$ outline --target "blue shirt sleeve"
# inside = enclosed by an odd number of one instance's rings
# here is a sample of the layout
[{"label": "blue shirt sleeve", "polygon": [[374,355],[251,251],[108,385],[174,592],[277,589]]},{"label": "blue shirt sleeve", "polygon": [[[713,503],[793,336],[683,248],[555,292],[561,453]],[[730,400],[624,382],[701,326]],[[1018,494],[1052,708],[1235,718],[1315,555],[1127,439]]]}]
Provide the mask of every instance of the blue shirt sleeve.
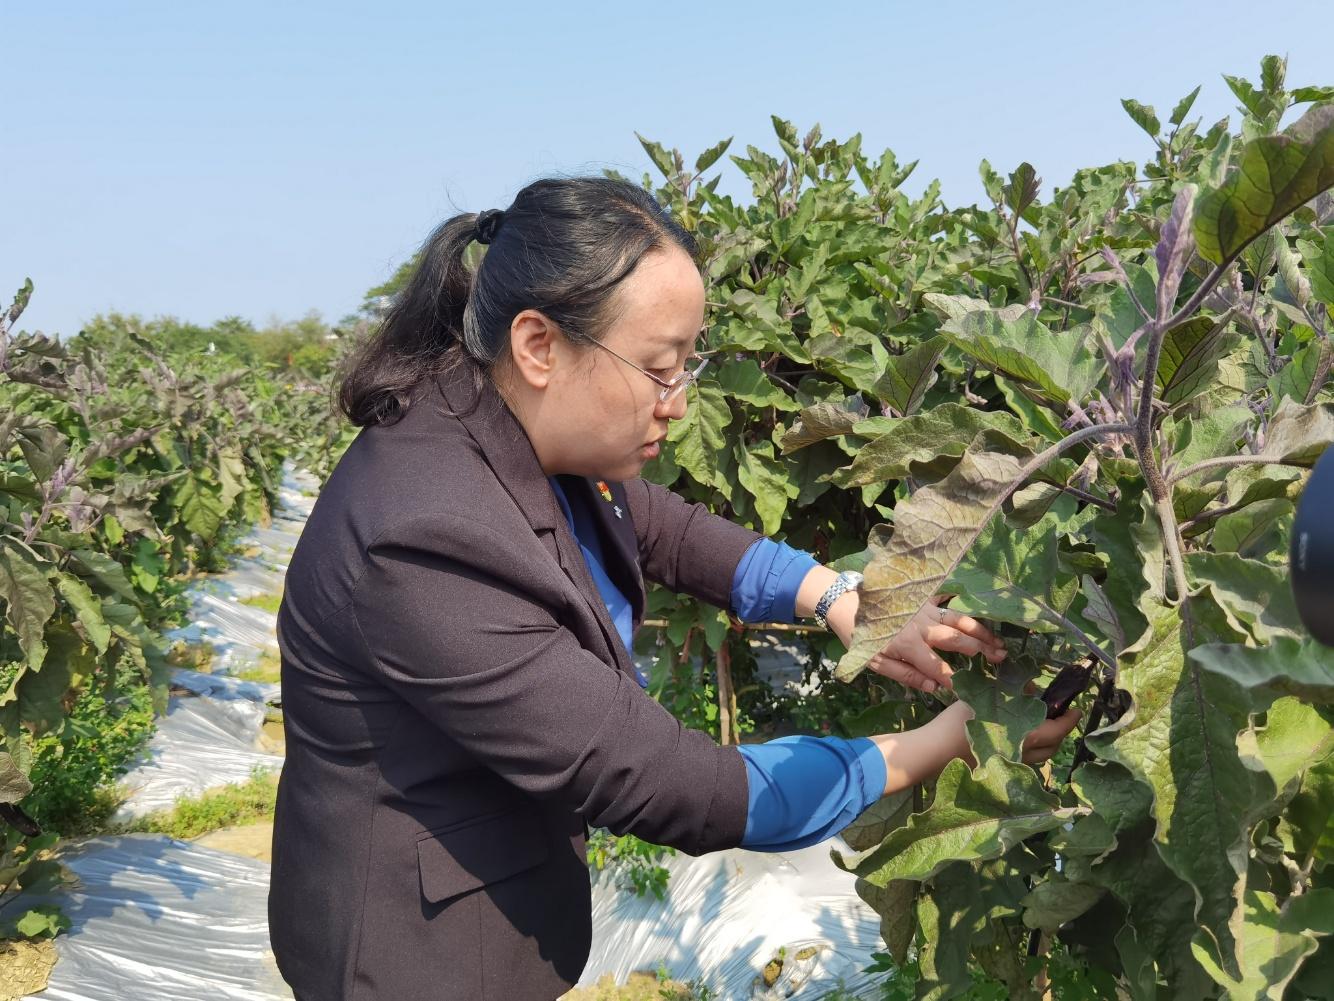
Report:
[{"label": "blue shirt sleeve", "polygon": [[739,747],[747,769],[749,800],[747,821],[741,847],[756,851],[777,852],[809,846],[831,838],[882,797],[887,776],[883,755],[872,739],[804,736],[787,737]]},{"label": "blue shirt sleeve", "polygon": [[760,538],[744,553],[735,573],[732,586],[732,611],[744,622],[778,621],[791,623],[795,618],[795,601],[801,584],[809,570],[819,564],[811,555],[770,539]]}]

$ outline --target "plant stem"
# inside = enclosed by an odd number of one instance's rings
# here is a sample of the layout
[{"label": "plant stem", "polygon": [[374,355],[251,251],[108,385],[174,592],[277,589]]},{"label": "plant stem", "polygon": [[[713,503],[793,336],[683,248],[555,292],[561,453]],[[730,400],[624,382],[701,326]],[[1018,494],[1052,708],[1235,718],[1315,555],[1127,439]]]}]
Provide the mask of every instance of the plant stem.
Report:
[{"label": "plant stem", "polygon": [[1202,461],[1172,474],[1168,482],[1173,484],[1208,468],[1259,463],[1289,466],[1299,468],[1308,468],[1302,464],[1262,454],[1242,455],[1217,457]]}]

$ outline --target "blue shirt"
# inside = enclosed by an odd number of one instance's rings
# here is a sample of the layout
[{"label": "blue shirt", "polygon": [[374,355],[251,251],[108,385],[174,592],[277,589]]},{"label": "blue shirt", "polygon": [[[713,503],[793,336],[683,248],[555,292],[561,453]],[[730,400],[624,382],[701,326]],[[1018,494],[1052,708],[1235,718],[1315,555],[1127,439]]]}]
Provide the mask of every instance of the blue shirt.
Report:
[{"label": "blue shirt", "polygon": [[[791,850],[828,840],[883,795],[887,769],[878,747],[868,738],[846,739],[798,735],[740,747],[748,777],[748,818],[741,846],[760,851]],[[796,595],[807,572],[818,563],[813,557],[774,540],[759,539],[745,552],[734,575],[731,598],[732,611],[744,621],[794,621]],[[629,601],[605,572],[601,546],[590,512],[573,510],[556,479],[548,479],[624,646],[632,652],[632,611]],[[647,680],[636,667],[639,683],[646,688]]]}]

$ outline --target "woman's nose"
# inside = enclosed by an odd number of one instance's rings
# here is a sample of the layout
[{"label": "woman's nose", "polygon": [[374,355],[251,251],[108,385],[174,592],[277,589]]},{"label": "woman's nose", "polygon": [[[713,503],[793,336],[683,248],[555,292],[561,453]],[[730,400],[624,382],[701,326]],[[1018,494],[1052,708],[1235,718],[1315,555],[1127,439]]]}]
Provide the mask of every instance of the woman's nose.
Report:
[{"label": "woman's nose", "polygon": [[659,412],[669,420],[681,420],[686,415],[688,404],[687,398],[689,389],[678,393],[666,401],[659,401]]}]

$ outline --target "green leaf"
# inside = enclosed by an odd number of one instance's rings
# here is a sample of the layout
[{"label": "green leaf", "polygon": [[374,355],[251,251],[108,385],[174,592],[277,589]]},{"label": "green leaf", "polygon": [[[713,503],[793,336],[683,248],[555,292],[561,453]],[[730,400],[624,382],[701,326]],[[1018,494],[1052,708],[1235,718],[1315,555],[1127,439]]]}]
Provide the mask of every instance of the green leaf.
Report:
[{"label": "green leaf", "polygon": [[107,652],[111,638],[111,629],[103,617],[99,600],[84,581],[77,577],[67,573],[60,573],[57,582],[57,589],[74,611],[88,638],[94,645],[101,655]]},{"label": "green leaf", "polygon": [[1151,137],[1156,139],[1161,131],[1161,125],[1152,106],[1146,105],[1133,99],[1122,99],[1121,104],[1133,121]]},{"label": "green leaf", "polygon": [[912,810],[913,789],[909,788],[885,796],[869,807],[850,824],[841,831],[840,835],[852,850],[862,852],[878,847],[893,830],[903,826]]},{"label": "green leaf", "polygon": [[1290,524],[1295,505],[1284,498],[1273,498],[1252,504],[1240,510],[1219,517],[1215,523],[1210,540],[1212,547],[1218,552],[1233,553],[1246,557],[1261,558],[1271,551],[1282,548],[1288,538],[1285,524]]},{"label": "green leaf", "polygon": [[741,444],[737,444],[738,466],[737,473],[739,482],[755,498],[755,508],[762,521],[764,535],[775,536],[781,529],[789,498],[795,497],[798,491],[797,485],[789,480],[786,467],[773,456],[773,443],[765,442],[748,448]]},{"label": "green leaf", "polygon": [[1031,163],[1023,162],[1010,174],[1005,191],[1005,201],[1016,217],[1022,217],[1025,212],[1036,200],[1040,187],[1041,181]]},{"label": "green leaf", "polygon": [[1250,140],[1243,149],[1237,166],[1220,187],[1203,192],[1196,203],[1195,232],[1200,254],[1217,265],[1235,258],[1247,244],[1307,202],[1334,185],[1334,105],[1313,107],[1283,135],[1266,136]]},{"label": "green leaf", "polygon": [[720,455],[728,446],[724,432],[731,422],[732,414],[723,391],[716,383],[706,381],[698,384],[695,398],[687,409],[685,417],[670,426],[667,441],[673,444],[673,460],[699,483],[708,486],[717,485],[720,463]]},{"label": "green leaf", "polygon": [[1227,330],[1227,324],[1217,318],[1199,315],[1174,328],[1164,337],[1156,379],[1159,397],[1171,407],[1194,398],[1217,379],[1219,361],[1231,351],[1238,339],[1236,334]]},{"label": "green leaf", "polygon": [[995,519],[983,529],[942,588],[942,592],[959,595],[951,607],[962,612],[1024,626],[1038,632],[1073,632],[1074,628],[1066,614],[1078,588],[1076,575],[1060,570],[1058,556],[1059,542],[1058,519],[1055,514],[1049,513],[1030,528],[1012,530],[1003,518]]},{"label": "green leaf", "polygon": [[1175,105],[1169,119],[1170,124],[1177,126],[1181,125],[1194,103],[1202,87],[1198,86],[1195,89],[1183,98]]},{"label": "green leaf", "polygon": [[636,132],[636,137],[649,157],[665,178],[670,180],[676,173],[674,160],[672,154],[659,143],[647,139]]},{"label": "green leaf", "polygon": [[1039,928],[1053,933],[1062,925],[1078,917],[1087,911],[1106,894],[1105,888],[1053,877],[1037,885],[1021,901],[1024,908],[1023,919],[1025,925],[1030,928]]},{"label": "green leaf", "polygon": [[28,551],[15,540],[0,536],[0,599],[4,601],[7,620],[16,633],[28,665],[34,669],[40,669],[46,656],[47,646],[44,637],[45,626],[55,613],[57,605],[55,593],[48,582],[47,572]]},{"label": "green leaf", "polygon": [[[1238,686],[1186,659],[1183,647],[1183,613],[1176,608],[1160,606],[1148,611],[1150,628],[1125,654],[1118,681],[1133,697],[1134,708],[1113,725],[1090,736],[1088,742],[1099,756],[1123,765],[1152,790],[1157,847],[1167,865],[1196,889],[1196,921],[1214,937],[1226,966],[1234,970],[1239,911],[1238,888],[1247,864],[1246,810],[1257,796],[1256,776],[1240,760],[1235,739],[1245,723],[1248,706]],[[1194,617],[1195,598],[1187,598],[1184,615]]]},{"label": "green leaf", "polygon": [[1334,238],[1325,232],[1319,241],[1298,239],[1296,244],[1306,268],[1306,273],[1314,296],[1327,305],[1334,306]]},{"label": "green leaf", "polygon": [[1306,405],[1314,401],[1316,394],[1327,383],[1334,364],[1334,343],[1326,338],[1313,340],[1293,353],[1291,360],[1267,380],[1267,387],[1275,400],[1287,398],[1299,405]]},{"label": "green leaf", "polygon": [[1303,867],[1312,859],[1327,865],[1334,863],[1334,758],[1327,757],[1312,764],[1302,777],[1300,789],[1289,804],[1285,816],[1293,831],[1294,852]]},{"label": "green leaf", "polygon": [[1084,399],[1098,380],[1106,365],[1101,357],[1084,346],[1084,333],[1078,330],[1052,331],[1042,324],[1034,313],[1026,311],[1020,318],[1011,320],[994,311],[976,311],[948,321],[941,327],[941,334],[964,353],[974,358],[983,366],[997,370],[1029,384],[1045,398],[1061,404]]},{"label": "green leaf", "polygon": [[1244,762],[1255,771],[1264,773],[1272,785],[1272,794],[1266,802],[1259,803],[1256,818],[1272,816],[1297,792],[1298,781],[1308,768],[1325,760],[1334,750],[1334,728],[1316,707],[1306,704],[1293,696],[1278,699],[1265,710],[1263,727],[1254,722],[1239,737],[1238,746]]},{"label": "green leaf", "polygon": [[182,524],[206,542],[213,540],[219,531],[228,510],[223,503],[218,489],[194,474],[180,480],[173,497],[173,504],[178,510]]},{"label": "green leaf", "polygon": [[1288,583],[1286,570],[1232,553],[1192,552],[1184,555],[1188,582],[1207,582],[1218,605],[1238,632],[1251,635],[1257,643],[1269,643],[1280,638],[1294,638],[1305,633]]},{"label": "green leaf", "polygon": [[41,905],[27,911],[15,921],[13,927],[18,934],[26,938],[34,939],[48,936],[53,937],[71,926],[70,919],[63,914],[56,905]]},{"label": "green leaf", "polygon": [[1026,694],[1023,688],[1039,674],[1038,664],[1031,658],[1012,653],[995,667],[993,677],[976,668],[955,672],[952,679],[955,694],[973,710],[975,716],[964,725],[975,760],[984,761],[994,755],[1016,762],[1021,761],[1022,743],[1027,734],[1043,721],[1045,714],[1043,703],[1037,698]]},{"label": "green leaf", "polygon": [[[50,655],[41,670],[28,670],[18,676],[11,688],[18,700],[20,718],[36,737],[60,726],[66,714],[64,704],[67,694],[81,688],[96,667],[97,653],[70,629],[52,631]],[[9,699],[0,696],[0,704]]]},{"label": "green leaf", "polygon": [[854,888],[859,897],[881,916],[880,934],[890,955],[900,964],[905,962],[917,928],[916,901],[920,883],[907,880],[895,880],[882,888],[861,878],[854,881]]},{"label": "green leaf", "polygon": [[873,556],[866,568],[851,648],[840,661],[835,674],[841,680],[851,680],[863,670],[868,661],[928,603],[1011,491],[1018,486],[1023,464],[1015,457],[1001,453],[967,451],[950,474],[938,483],[920,489],[896,509],[895,530],[888,540],[874,534],[869,541]]},{"label": "green leaf", "polygon": [[900,417],[912,415],[920,405],[924,394],[938,381],[936,367],[946,347],[946,341],[938,336],[918,342],[904,354],[891,356],[883,375],[878,379],[873,388],[874,394]]},{"label": "green leaf", "polygon": [[1172,455],[1168,471],[1182,469],[1209,458],[1237,454],[1243,431],[1255,418],[1249,407],[1241,404],[1214,409],[1201,417],[1182,420],[1172,431]]},{"label": "green leaf", "polygon": [[1204,644],[1193,649],[1188,656],[1191,662],[1204,670],[1226,678],[1248,690],[1260,690],[1274,696],[1281,694],[1295,695],[1310,702],[1325,704],[1334,703],[1334,650],[1311,638],[1300,639],[1289,634],[1271,637],[1263,649],[1231,644]]},{"label": "green leaf", "polygon": [[998,857],[1025,838],[1054,828],[1077,816],[1074,809],[1061,807],[1057,798],[1043,789],[1041,781],[1031,768],[993,756],[972,774],[963,760],[951,760],[937,781],[935,800],[926,811],[911,815],[906,826],[892,832],[880,847],[850,865],[837,850],[831,853],[837,865],[881,887],[896,879],[927,879],[954,861],[974,861]]},{"label": "green leaf", "polygon": [[740,361],[730,361],[716,371],[715,376],[720,387],[727,396],[760,407],[773,406],[784,411],[796,411],[802,409],[783,390],[769,380],[766,374],[754,360],[745,359]]},{"label": "green leaf", "polygon": [[1194,948],[1196,959],[1232,999],[1280,999],[1305,958],[1316,950],[1318,935],[1334,934],[1334,889],[1320,888],[1289,899],[1281,908],[1273,894],[1250,890],[1245,894],[1244,921],[1238,952],[1241,971],[1228,971],[1219,962],[1208,940],[1201,935]]},{"label": "green leaf", "polygon": [[708,149],[698,157],[694,164],[696,173],[702,173],[714,165],[726,151],[734,137],[728,137]]}]

